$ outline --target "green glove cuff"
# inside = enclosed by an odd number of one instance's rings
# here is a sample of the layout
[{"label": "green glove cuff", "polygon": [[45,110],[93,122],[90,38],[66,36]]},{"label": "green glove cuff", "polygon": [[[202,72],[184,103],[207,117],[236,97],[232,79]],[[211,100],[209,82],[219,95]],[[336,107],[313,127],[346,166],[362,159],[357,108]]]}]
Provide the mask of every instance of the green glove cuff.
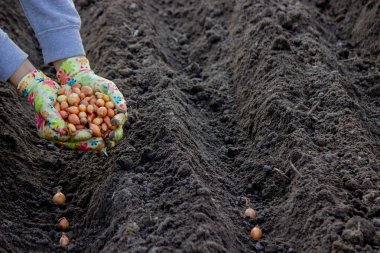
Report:
[{"label": "green glove cuff", "polygon": [[90,66],[89,62],[87,58],[83,56],[77,56],[79,57],[74,57],[68,58],[64,61],[62,63],[57,73],[57,77],[60,81],[61,86],[62,85],[67,85],[71,86],[77,81],[73,78],[80,72],[93,73]]},{"label": "green glove cuff", "polygon": [[95,137],[84,141],[76,142],[56,142],[59,144],[65,147],[70,149],[74,149],[86,151],[90,150],[95,151],[105,151],[105,143],[103,139],[99,137]]}]

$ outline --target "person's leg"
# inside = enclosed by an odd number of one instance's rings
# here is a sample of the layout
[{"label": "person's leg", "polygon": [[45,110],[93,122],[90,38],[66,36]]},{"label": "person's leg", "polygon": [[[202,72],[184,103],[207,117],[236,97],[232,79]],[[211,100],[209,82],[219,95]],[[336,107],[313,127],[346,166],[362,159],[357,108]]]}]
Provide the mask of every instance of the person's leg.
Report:
[{"label": "person's leg", "polygon": [[5,81],[10,80],[12,84],[16,86],[23,77],[27,74],[31,72],[35,69],[31,63],[27,59],[28,55],[15,44],[8,36],[5,32],[0,29],[0,80]]}]

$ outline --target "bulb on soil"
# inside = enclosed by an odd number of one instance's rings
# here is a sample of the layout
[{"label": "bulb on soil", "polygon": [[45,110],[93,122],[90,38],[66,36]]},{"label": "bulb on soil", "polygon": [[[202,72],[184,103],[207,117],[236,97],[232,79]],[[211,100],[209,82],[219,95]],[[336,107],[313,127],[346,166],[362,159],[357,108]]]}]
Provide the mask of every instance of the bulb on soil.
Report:
[{"label": "bulb on soil", "polygon": [[251,230],[250,235],[251,237],[256,240],[260,240],[262,237],[262,232],[261,228],[257,225]]},{"label": "bulb on soil", "polygon": [[66,199],[65,195],[61,192],[60,191],[56,193],[53,197],[53,202],[57,205],[64,205],[66,200]]},{"label": "bulb on soil", "polygon": [[68,229],[69,225],[69,224],[68,220],[64,217],[63,216],[60,220],[59,218],[59,226],[62,231],[64,231]]},{"label": "bulb on soil", "polygon": [[63,231],[62,234],[62,235],[59,241],[60,246],[65,247],[67,247],[68,246],[70,242],[69,239]]},{"label": "bulb on soil", "polygon": [[257,213],[254,209],[250,208],[247,208],[244,213],[244,215],[253,219],[255,219],[257,217]]}]

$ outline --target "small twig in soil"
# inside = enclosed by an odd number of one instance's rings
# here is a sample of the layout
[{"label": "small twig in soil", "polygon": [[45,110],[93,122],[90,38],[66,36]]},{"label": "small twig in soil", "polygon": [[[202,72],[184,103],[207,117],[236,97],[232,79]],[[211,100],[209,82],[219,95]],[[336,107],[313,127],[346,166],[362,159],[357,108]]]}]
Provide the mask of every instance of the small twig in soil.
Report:
[{"label": "small twig in soil", "polygon": [[123,25],[125,27],[132,33],[132,31],[130,27],[124,22]]},{"label": "small twig in soil", "polygon": [[276,167],[272,168],[276,171],[286,179],[289,181],[291,180],[283,173],[285,172],[283,172],[277,168]]},{"label": "small twig in soil", "polygon": [[301,177],[303,177],[303,176],[291,161],[289,161],[289,163],[292,169]]},{"label": "small twig in soil", "polygon": [[309,115],[317,108],[320,103],[320,101],[319,101],[313,105],[311,109],[307,112],[307,115]]},{"label": "small twig in soil", "polygon": [[172,39],[176,42],[177,45],[178,43],[178,39],[176,37],[172,36],[171,35]]},{"label": "small twig in soil", "polygon": [[360,58],[356,56],[355,56],[354,57],[346,59],[343,59],[339,61],[346,62],[352,61],[358,59]]},{"label": "small twig in soil", "polygon": [[139,30],[134,30],[132,33],[133,37],[134,37],[138,36],[139,32]]}]

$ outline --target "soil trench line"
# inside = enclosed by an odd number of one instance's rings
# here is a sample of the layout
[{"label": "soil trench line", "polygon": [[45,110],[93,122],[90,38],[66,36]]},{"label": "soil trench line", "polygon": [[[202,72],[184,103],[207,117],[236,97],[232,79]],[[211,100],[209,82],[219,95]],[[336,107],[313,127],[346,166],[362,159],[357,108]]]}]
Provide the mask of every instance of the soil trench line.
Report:
[{"label": "soil trench line", "polygon": [[[164,206],[168,205],[166,198],[174,192],[182,192],[182,198],[190,194],[192,201],[194,205],[188,209],[192,215],[185,220],[183,210],[173,215],[169,209],[168,218],[171,223],[174,218],[190,229],[190,239],[184,243],[185,247],[209,250],[213,247],[217,247],[223,252],[239,251],[241,238],[241,214],[245,205],[239,202],[240,196],[231,189],[238,183],[230,174],[232,159],[228,157],[236,154],[237,149],[225,147],[225,138],[231,134],[226,130],[227,126],[220,122],[223,116],[218,91],[219,87],[215,87],[215,83],[208,85],[209,81],[206,77],[204,81],[197,77],[197,61],[191,62],[188,56],[189,49],[179,47],[178,39],[187,28],[182,28],[201,6],[186,6],[177,9],[169,4],[159,4],[152,2],[142,4],[144,16],[150,18],[141,20],[137,14],[137,23],[144,22],[139,26],[145,28],[144,32],[148,34],[153,31],[152,45],[148,46],[154,48],[152,55],[159,58],[152,60],[155,68],[155,61],[164,62],[169,64],[162,69],[169,68],[174,78],[174,84],[167,89],[154,93],[156,97],[153,106],[164,112],[158,122],[161,122],[159,132],[166,132],[171,144],[162,144],[161,136],[149,144],[154,146],[159,144],[160,149],[159,153],[167,153],[167,149],[172,153],[169,158],[163,157],[161,163],[169,162],[175,165],[174,171],[165,172],[164,178],[158,177],[154,180],[173,180],[179,184],[178,189],[169,188],[162,192]],[[197,94],[191,94],[194,86],[199,86],[214,97],[203,106],[197,106]],[[207,238],[203,241],[192,242],[192,237],[197,237],[200,232],[196,224],[201,224],[201,228],[213,234],[219,230],[224,235]],[[188,8],[194,8],[187,17],[182,18],[160,16],[156,14],[169,12],[171,10],[184,11]],[[134,50],[138,49],[137,57],[146,50],[142,45],[141,37],[131,38],[128,47]],[[198,44],[198,35],[204,40],[204,35],[189,34],[192,42],[185,42],[188,48]],[[136,25],[130,25],[127,20],[124,25],[129,32],[139,30]],[[124,61],[126,65],[139,64],[132,59]],[[102,44],[101,40],[95,43],[85,36],[85,43]],[[150,68],[145,69],[135,71],[149,75]],[[145,94],[141,94],[138,99],[145,103],[144,98]],[[178,228],[173,228],[166,233],[173,234]],[[118,38],[122,37],[120,32],[114,43],[119,45]],[[254,248],[253,242],[243,247]],[[87,27],[85,23],[82,29],[86,34]],[[114,18],[109,18],[107,22],[112,23]],[[118,57],[111,60],[118,63]],[[154,166],[161,166],[157,160]],[[191,187],[182,184],[187,181]],[[245,234],[249,235],[249,225]],[[214,209],[216,213],[212,214],[210,209]],[[229,104],[233,105],[231,97]],[[98,63],[103,60],[98,58]],[[208,71],[206,66],[203,71]]]}]

